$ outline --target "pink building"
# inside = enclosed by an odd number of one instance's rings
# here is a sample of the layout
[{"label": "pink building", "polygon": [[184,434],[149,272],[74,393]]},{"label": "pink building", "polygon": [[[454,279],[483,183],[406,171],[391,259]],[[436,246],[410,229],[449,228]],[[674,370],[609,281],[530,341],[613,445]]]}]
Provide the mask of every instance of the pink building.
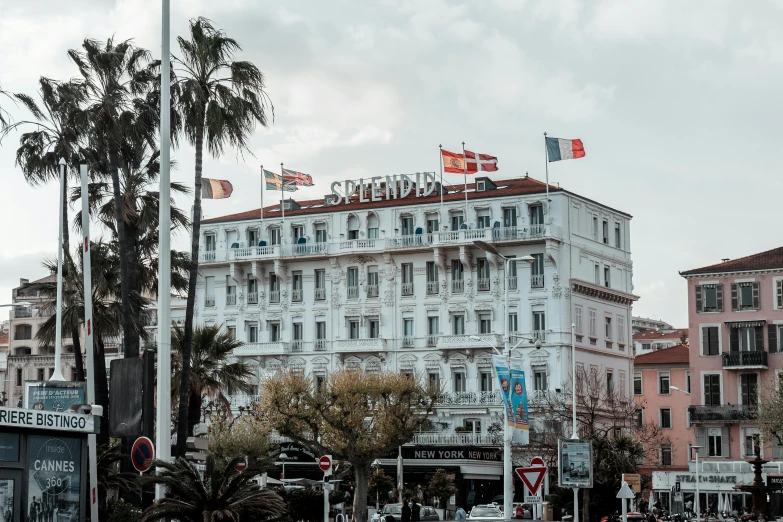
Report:
[{"label": "pink building", "polygon": [[634,391],[637,407],[638,422],[652,423],[660,427],[667,441],[661,444],[656,457],[646,461],[641,472],[649,474],[654,470],[687,470],[688,466],[687,444],[694,439],[688,420],[688,409],[690,405],[690,397],[685,393],[680,393],[677,389],[687,392],[690,388],[689,355],[689,346],[680,344],[674,346],[657,350],[636,356],[634,362]]},{"label": "pink building", "polygon": [[[702,446],[699,455],[706,460],[737,461],[751,456],[753,451],[752,436],[760,433],[756,422],[759,387],[775,386],[775,379],[783,367],[783,247],[681,273],[688,283],[691,390],[690,420],[696,430],[694,439]],[[763,455],[768,459],[782,457],[781,449],[762,439]]]}]

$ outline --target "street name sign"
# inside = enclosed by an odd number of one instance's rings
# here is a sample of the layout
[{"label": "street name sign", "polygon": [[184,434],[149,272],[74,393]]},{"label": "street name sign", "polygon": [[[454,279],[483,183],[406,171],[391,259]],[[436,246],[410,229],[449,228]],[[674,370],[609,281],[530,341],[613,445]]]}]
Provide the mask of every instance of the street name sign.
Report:
[{"label": "street name sign", "polygon": [[96,433],[95,419],[92,415],[72,413],[62,413],[50,411],[34,410],[14,408],[0,407],[0,427],[26,428],[86,433]]}]

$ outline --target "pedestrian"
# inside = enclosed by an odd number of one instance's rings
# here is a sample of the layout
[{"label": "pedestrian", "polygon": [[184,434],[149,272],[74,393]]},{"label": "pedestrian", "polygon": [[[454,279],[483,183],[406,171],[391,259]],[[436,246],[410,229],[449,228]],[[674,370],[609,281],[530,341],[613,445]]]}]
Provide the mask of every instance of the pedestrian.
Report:
[{"label": "pedestrian", "polygon": [[651,522],[658,522],[658,508],[654,507],[653,507],[649,516],[648,517],[648,521]]},{"label": "pedestrian", "polygon": [[421,508],[419,504],[417,502],[415,497],[414,496],[412,500],[411,513],[411,522],[420,522],[420,514]]},{"label": "pedestrian", "polygon": [[455,519],[456,521],[461,520],[465,520],[467,519],[467,515],[461,504],[457,504],[457,509],[455,515]]},{"label": "pedestrian", "polygon": [[403,505],[401,509],[401,522],[411,522],[411,514],[412,516],[411,508],[409,505],[409,496],[405,496],[403,501]]}]

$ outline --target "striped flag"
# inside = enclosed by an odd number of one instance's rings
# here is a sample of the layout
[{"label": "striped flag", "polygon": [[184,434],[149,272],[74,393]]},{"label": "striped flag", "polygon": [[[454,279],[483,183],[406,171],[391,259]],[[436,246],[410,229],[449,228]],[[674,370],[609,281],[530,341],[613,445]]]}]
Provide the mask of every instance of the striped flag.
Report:
[{"label": "striped flag", "polygon": [[275,190],[294,191],[298,190],[296,186],[285,181],[280,175],[264,169],[263,171],[266,185],[266,189],[271,190]]},{"label": "striped flag", "polygon": [[478,154],[466,150],[464,154],[454,153],[446,150],[442,150],[442,155],[444,172],[468,174],[475,174],[480,171],[493,172],[498,170],[497,161],[496,157],[485,154]]},{"label": "striped flag", "polygon": [[233,191],[233,186],[228,180],[219,180],[206,178],[202,178],[202,184],[201,195],[202,199],[222,199],[230,197]]},{"label": "striped flag", "polygon": [[545,137],[548,161],[550,162],[563,160],[580,158],[585,156],[585,151],[581,139],[562,139]]},{"label": "striped flag", "polygon": [[311,175],[305,174],[301,172],[289,170],[284,168],[282,172],[282,178],[286,185],[309,186],[314,186],[313,180]]}]

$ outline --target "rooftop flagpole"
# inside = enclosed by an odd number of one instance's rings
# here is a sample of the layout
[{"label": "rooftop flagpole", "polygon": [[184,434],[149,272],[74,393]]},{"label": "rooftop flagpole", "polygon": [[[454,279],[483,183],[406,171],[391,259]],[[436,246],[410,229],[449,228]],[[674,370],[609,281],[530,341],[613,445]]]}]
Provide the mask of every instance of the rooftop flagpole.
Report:
[{"label": "rooftop flagpole", "polygon": [[464,222],[466,227],[469,227],[468,220],[468,205],[467,182],[467,162],[465,152],[465,143],[463,140],[462,144],[463,152],[463,164],[464,182],[465,204],[465,211]]},{"label": "rooftop flagpole", "polygon": [[440,215],[441,213],[440,220],[439,229],[443,229],[443,223],[445,222],[445,218],[443,210],[443,166],[442,145],[439,145],[440,155],[439,159],[440,171]]},{"label": "rooftop flagpole", "polygon": [[[260,243],[263,232],[263,221],[264,199],[264,195],[265,175],[263,165],[261,165],[261,176],[260,199],[260,212],[259,231],[259,235],[258,239]],[[259,245],[253,245],[254,247]]]},{"label": "rooftop flagpole", "polygon": [[546,138],[547,134],[548,133],[544,132],[545,146],[545,161],[546,183],[546,202],[547,220],[550,219],[549,204],[550,206],[549,199],[549,189],[548,166],[548,152]]}]

